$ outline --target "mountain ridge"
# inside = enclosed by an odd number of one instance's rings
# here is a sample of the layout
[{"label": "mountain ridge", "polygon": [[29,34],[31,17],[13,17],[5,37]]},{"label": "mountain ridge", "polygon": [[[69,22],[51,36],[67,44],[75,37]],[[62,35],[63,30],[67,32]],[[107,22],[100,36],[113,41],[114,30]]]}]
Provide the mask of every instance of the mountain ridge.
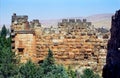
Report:
[{"label": "mountain ridge", "polygon": [[[64,19],[72,19],[70,18],[75,19],[82,19],[80,20],[84,19],[88,19],[86,20],[93,23],[91,24],[93,24],[95,28],[106,27],[104,28],[110,29],[111,25],[111,18],[113,14],[111,13],[107,13],[103,14],[97,14],[85,17],[68,17]],[[62,19],[52,19],[48,20],[40,20],[41,24],[42,22],[43,27],[49,27],[54,26],[52,27],[57,27],[58,22],[61,22]]]}]

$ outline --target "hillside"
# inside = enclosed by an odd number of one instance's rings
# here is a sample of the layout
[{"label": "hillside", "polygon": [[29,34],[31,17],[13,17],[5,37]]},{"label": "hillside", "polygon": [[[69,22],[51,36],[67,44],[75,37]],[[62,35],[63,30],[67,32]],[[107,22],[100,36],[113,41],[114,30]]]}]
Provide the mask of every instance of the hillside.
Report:
[{"label": "hillside", "polygon": [[110,29],[111,25],[111,18],[113,14],[96,14],[98,15],[94,15],[86,17],[88,21],[91,21],[93,25],[97,28],[102,27],[106,27],[104,28]]},{"label": "hillside", "polygon": [[[76,18],[74,19],[78,18],[81,19],[86,18],[88,21],[93,22],[91,23],[95,26],[93,27],[99,28],[100,27],[104,27],[108,29],[110,29],[111,25],[111,16],[114,14],[110,13],[107,13],[109,14],[99,14],[93,15],[86,17],[69,17],[72,18]],[[40,20],[40,21],[44,27],[51,27],[49,26],[57,27],[57,23],[61,21],[61,19],[53,19],[49,20]],[[69,19],[68,17],[67,19]]]}]

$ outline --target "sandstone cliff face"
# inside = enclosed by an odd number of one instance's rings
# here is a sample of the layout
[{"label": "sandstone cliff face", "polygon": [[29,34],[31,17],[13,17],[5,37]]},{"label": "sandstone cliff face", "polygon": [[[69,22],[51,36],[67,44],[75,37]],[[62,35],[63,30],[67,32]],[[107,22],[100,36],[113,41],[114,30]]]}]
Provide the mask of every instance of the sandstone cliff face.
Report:
[{"label": "sandstone cliff face", "polygon": [[112,24],[110,32],[111,30],[111,37],[109,41],[108,42],[108,51],[106,60],[106,64],[103,69],[103,78],[120,78],[120,10],[119,10],[114,14],[116,15],[112,16]]}]

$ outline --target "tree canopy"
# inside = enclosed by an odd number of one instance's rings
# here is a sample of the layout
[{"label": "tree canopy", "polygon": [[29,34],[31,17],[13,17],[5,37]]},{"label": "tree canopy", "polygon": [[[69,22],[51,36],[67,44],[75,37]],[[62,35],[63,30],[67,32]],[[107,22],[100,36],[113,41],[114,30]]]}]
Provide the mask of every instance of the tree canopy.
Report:
[{"label": "tree canopy", "polygon": [[7,35],[8,30],[7,29],[5,25],[4,24],[1,30],[1,35],[2,37],[6,37]]}]

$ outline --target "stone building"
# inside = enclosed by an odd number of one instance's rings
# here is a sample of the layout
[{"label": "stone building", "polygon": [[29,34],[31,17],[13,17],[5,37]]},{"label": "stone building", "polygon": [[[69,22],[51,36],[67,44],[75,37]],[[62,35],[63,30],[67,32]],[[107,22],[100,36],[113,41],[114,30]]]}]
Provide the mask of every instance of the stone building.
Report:
[{"label": "stone building", "polygon": [[21,62],[25,62],[29,59],[36,63],[42,63],[47,54],[49,47],[53,52],[54,56],[57,63],[66,65],[67,66],[71,65],[72,67],[76,69],[82,67],[90,67],[97,71],[101,71],[103,65],[105,64],[107,43],[108,37],[104,37],[105,34],[109,36],[109,32],[108,32],[104,34],[102,34],[95,29],[91,22],[87,22],[86,18],[82,20],[78,19],[63,19],[61,23],[60,21],[58,24],[58,27],[56,28],[50,27],[52,28],[43,28],[39,22],[39,20],[34,20],[30,22],[27,21],[28,17],[26,16],[19,16],[15,14],[12,17],[11,31],[12,41],[12,47],[13,51],[21,57]]}]

